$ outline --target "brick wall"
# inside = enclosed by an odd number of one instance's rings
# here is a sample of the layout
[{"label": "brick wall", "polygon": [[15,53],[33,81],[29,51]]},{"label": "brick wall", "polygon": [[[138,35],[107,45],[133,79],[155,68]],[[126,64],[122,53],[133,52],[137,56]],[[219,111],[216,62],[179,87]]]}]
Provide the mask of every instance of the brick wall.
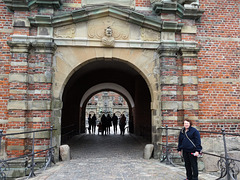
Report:
[{"label": "brick wall", "polygon": [[10,69],[10,63],[11,59],[10,50],[9,46],[7,45],[7,41],[11,39],[10,36],[12,33],[12,22],[13,14],[7,10],[6,6],[3,4],[2,0],[0,0],[0,15],[1,19],[0,24],[0,39],[1,43],[0,48],[0,121],[1,121],[0,125],[0,129],[3,129],[5,133],[6,131],[6,125],[5,121],[9,120],[8,119],[7,107],[9,96],[9,87],[8,76]]},{"label": "brick wall", "polygon": [[151,5],[150,0],[136,0],[135,3],[136,7],[151,7]]},{"label": "brick wall", "polygon": [[[230,131],[240,132],[240,128],[237,121],[240,119],[240,84],[239,80],[240,70],[240,47],[239,42],[240,34],[239,17],[240,19],[239,3],[234,0],[227,1],[225,0],[218,1],[200,0],[201,8],[205,10],[204,14],[197,25],[198,29],[197,38],[199,45],[202,47],[199,53],[198,64],[198,77],[199,79],[198,92],[200,104],[199,117],[201,121],[201,127],[205,130],[213,130],[220,129],[223,127]],[[211,121],[210,125],[205,123]]]}]

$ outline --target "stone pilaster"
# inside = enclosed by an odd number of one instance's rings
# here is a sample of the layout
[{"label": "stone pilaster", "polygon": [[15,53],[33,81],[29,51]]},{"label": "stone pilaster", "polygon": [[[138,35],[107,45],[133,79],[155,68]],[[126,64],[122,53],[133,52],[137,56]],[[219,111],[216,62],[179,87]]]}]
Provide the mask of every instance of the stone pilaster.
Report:
[{"label": "stone pilaster", "polygon": [[[163,116],[163,123],[167,123],[179,125],[185,116],[186,117],[197,121],[198,111],[198,106],[197,87],[198,81],[196,73],[197,69],[196,59],[199,48],[196,47],[195,38],[197,31],[195,24],[195,21],[201,17],[204,11],[199,8],[199,4],[197,0],[187,1],[177,1],[157,0],[152,1],[153,11],[158,14],[162,22],[161,43],[158,50],[160,56],[161,70],[161,85],[162,91],[161,95]],[[177,36],[181,37],[176,39]]]},{"label": "stone pilaster", "polygon": [[[51,124],[52,110],[52,98],[51,94],[52,88],[52,64],[53,54],[56,49],[56,45],[51,42],[41,42],[39,43],[35,42],[33,43],[27,42],[12,41],[7,43],[11,48],[12,55],[11,70],[9,75],[10,89],[10,98],[8,103],[9,119],[8,128],[7,133],[19,132],[49,128]],[[17,138],[15,137],[8,137],[9,141],[19,141],[19,144],[23,144],[23,146],[8,146],[8,152],[11,156],[11,151],[18,150],[20,154],[27,150],[25,144],[31,136],[22,135]],[[49,138],[49,133],[37,133],[34,138],[38,139],[42,139],[44,141]],[[41,140],[37,149],[46,149],[46,142],[41,144]]]},{"label": "stone pilaster", "polygon": [[[29,72],[28,70],[29,76],[29,96],[28,101],[31,105],[29,109],[28,127],[33,130],[46,129],[52,125],[59,130],[61,128],[55,122],[60,122],[59,118],[61,115],[61,107],[62,109],[61,101],[57,100],[53,100],[52,91],[53,67],[52,69],[53,58],[56,48],[57,48],[54,42],[51,42],[51,39],[44,40],[44,38],[40,41],[31,43],[32,47],[31,53],[29,57]],[[44,141],[48,140],[49,136],[45,133],[39,133],[38,139],[40,143],[35,147],[39,149],[44,149],[44,145],[47,145]],[[59,140],[54,139],[54,145],[59,144]],[[60,132],[54,132],[54,134]],[[53,137],[58,137],[57,135]]]},{"label": "stone pilaster", "polygon": [[162,43],[162,44],[158,49],[159,54],[160,58],[160,69],[161,87],[161,91],[162,113],[162,125],[176,126],[177,125],[179,120],[181,120],[183,115],[182,111],[183,107],[183,98],[182,75],[182,64],[181,59],[179,55],[179,47],[176,45],[167,46]]},{"label": "stone pilaster", "polygon": [[183,99],[184,103],[183,104],[184,114],[184,118],[187,118],[196,122],[197,124],[198,120],[198,112],[199,108],[198,97],[198,85],[197,68],[198,70],[197,63],[197,54],[199,50],[199,48],[195,47],[197,48],[181,48],[182,59],[183,65],[182,69],[183,74],[182,78],[183,88]]},{"label": "stone pilaster", "polygon": [[[22,42],[12,42],[7,43],[11,47],[10,51],[12,52],[11,63],[9,78],[10,89],[9,93],[8,110],[8,116],[9,114],[8,122],[8,126],[7,133],[23,132],[22,131],[27,129],[27,117],[28,103],[27,105],[28,97],[28,60],[30,45],[30,43]],[[17,156],[22,154],[28,149],[24,146],[27,141],[26,134],[22,136],[16,136],[6,137],[9,144],[7,147],[7,152],[8,156]]]}]

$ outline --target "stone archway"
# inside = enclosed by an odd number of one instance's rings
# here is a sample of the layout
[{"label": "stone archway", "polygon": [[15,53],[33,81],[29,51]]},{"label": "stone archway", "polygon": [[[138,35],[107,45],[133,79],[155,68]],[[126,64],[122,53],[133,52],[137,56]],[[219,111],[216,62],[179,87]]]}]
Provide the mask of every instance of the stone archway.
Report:
[{"label": "stone archway", "polygon": [[[61,69],[61,67],[66,67],[63,69],[67,70],[71,69],[65,66],[69,66],[68,62],[71,61],[71,62],[75,61],[76,66],[79,66],[74,68],[73,69],[74,73],[70,72],[68,73],[74,76],[74,74],[80,73],[85,71],[84,66],[88,66],[90,69],[94,66],[100,66],[100,62],[101,64],[105,63],[106,66],[112,67],[116,64],[117,64],[115,68],[118,66],[119,67],[124,65],[124,69],[122,66],[121,68],[126,70],[133,71],[134,71],[134,75],[138,75],[140,79],[135,79],[138,84],[138,89],[139,95],[135,94],[135,98],[140,95],[145,96],[141,93],[145,92],[141,89],[147,88],[149,92],[149,97],[148,104],[150,104],[145,107],[148,107],[150,116],[150,122],[148,126],[150,130],[148,130],[148,132],[151,137],[150,139],[152,138],[152,134],[151,132],[153,121],[151,117],[152,116],[151,111],[151,107],[153,98],[151,93],[150,92],[156,87],[152,87],[151,84],[155,84],[156,79],[153,77],[154,78],[147,78],[147,83],[146,80],[145,80],[147,76],[150,77],[153,75],[151,73],[150,76],[147,72],[152,72],[152,69],[146,69],[146,67],[150,68],[154,68],[155,66],[153,59],[155,55],[155,51],[152,51],[152,58],[149,51],[147,55],[143,56],[142,61],[146,61],[144,65],[142,64],[137,68],[134,64],[130,64],[129,59],[123,61],[118,58],[114,57],[112,57],[111,61],[110,59],[98,58],[98,60],[95,59],[91,60],[87,60],[87,58],[83,64],[78,64],[79,62],[78,56],[72,57],[72,59],[68,59],[69,61],[64,61],[64,53],[69,51],[65,49],[61,52],[62,58],[63,59],[59,59],[59,57],[56,57],[56,72],[55,77],[63,77],[64,74],[68,75],[66,72],[57,70],[57,69]],[[131,109],[133,111],[140,116],[140,113],[139,107],[137,111],[134,104],[135,104],[131,96],[128,92],[128,91],[121,87],[120,85],[112,83],[99,83],[101,84],[96,85],[93,91],[91,91],[91,88],[86,90],[79,104],[80,104],[81,107],[84,101],[91,93],[92,92],[102,89],[105,85],[106,89],[114,90],[121,93],[122,94],[128,99],[130,103]],[[65,76],[66,77],[62,79],[62,84],[64,88],[69,87],[69,81],[74,81],[73,79],[77,80],[77,77],[73,77]],[[132,62],[134,56],[136,61],[137,61],[140,55],[144,54],[146,52],[137,50],[131,50],[138,52],[135,54],[133,53],[131,57],[130,56]],[[145,134],[146,130],[144,130],[144,125],[140,126],[141,125],[137,125],[140,127],[136,128],[135,132],[139,134]],[[143,88],[139,87],[141,86],[144,81],[146,84]],[[142,68],[145,72],[141,72],[140,68]],[[141,104],[139,98],[136,99],[138,99],[138,103]],[[60,83],[60,82],[59,78],[57,82],[57,79],[56,82]],[[126,50],[117,50],[120,51],[125,51],[126,53]],[[59,91],[60,92],[62,91],[58,89],[54,89]],[[106,81],[108,82],[108,80],[105,76]],[[69,80],[67,82],[63,82],[67,80]],[[141,120],[141,117],[137,118]],[[117,52],[121,55],[122,53]],[[63,74],[58,74],[61,72]],[[143,74],[145,78],[142,77]],[[104,52],[104,49],[101,50]],[[107,85],[109,87],[107,88],[106,87]],[[60,62],[58,65],[58,61]],[[149,66],[145,66],[147,64]],[[141,67],[141,65],[143,66],[145,67]],[[75,76],[79,76],[81,75],[77,75]],[[63,97],[63,101],[64,103],[64,99]],[[81,132],[81,130],[77,131]],[[135,112],[139,111],[138,113]],[[98,76],[95,77],[98,78]],[[65,114],[65,112],[62,113]],[[58,125],[61,126],[61,124]],[[88,49],[91,50],[93,49]],[[150,89],[149,87],[150,84]]]}]

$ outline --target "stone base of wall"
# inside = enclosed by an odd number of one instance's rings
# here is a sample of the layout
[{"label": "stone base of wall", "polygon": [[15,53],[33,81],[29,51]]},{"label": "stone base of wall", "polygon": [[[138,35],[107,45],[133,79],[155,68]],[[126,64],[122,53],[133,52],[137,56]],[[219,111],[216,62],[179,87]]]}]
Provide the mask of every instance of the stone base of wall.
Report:
[{"label": "stone base of wall", "polygon": [[[220,156],[225,157],[224,149],[223,138],[221,137],[206,138],[208,137],[202,139],[203,152],[205,152],[213,154]],[[238,146],[240,142],[240,137],[226,137],[226,141],[228,156],[231,158],[235,159],[240,160],[240,147]],[[215,172],[219,171],[218,165],[218,161],[221,159],[218,157],[205,154],[204,153],[202,160],[201,160],[204,164],[204,171],[209,172]],[[240,167],[240,163],[238,162],[235,163]]]},{"label": "stone base of wall", "polygon": [[[26,163],[25,159],[21,159],[17,160],[9,161],[6,165],[6,170],[4,172],[6,175],[7,179],[25,178],[29,176],[31,169],[30,167],[31,163],[31,159],[28,160],[28,165],[26,165]],[[45,165],[45,158],[36,158],[35,160],[35,164],[34,171],[36,171],[44,167]]]}]

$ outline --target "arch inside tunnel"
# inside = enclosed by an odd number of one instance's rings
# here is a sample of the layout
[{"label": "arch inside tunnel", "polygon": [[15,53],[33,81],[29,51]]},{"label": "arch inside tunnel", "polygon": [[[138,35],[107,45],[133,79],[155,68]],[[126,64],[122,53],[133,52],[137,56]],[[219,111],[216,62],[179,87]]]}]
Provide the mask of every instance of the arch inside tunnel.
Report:
[{"label": "arch inside tunnel", "polygon": [[97,85],[96,85],[92,87],[88,90],[86,92],[83,96],[83,98],[82,98],[80,103],[80,107],[82,107],[87,98],[89,99],[90,96],[95,93],[98,92],[105,90],[111,90],[120,94],[124,96],[125,97],[126,97],[125,99],[129,100],[130,105],[133,109],[134,105],[135,107],[133,99],[127,90],[123,87],[117,84],[113,83],[102,83]]},{"label": "arch inside tunnel", "polygon": [[[88,95],[87,101],[85,100],[87,99],[83,97],[83,102],[81,102],[80,104],[80,108],[86,111],[85,114],[85,126],[89,128],[89,122],[88,118],[91,113],[92,117],[95,113],[96,119],[97,117],[96,122],[99,123],[104,113],[106,117],[108,115],[113,116],[114,113],[119,119],[123,113],[124,114],[126,118],[126,128],[129,133],[129,131],[133,132],[133,119],[130,119],[130,124],[129,121],[129,113],[132,118],[132,113],[128,111],[134,107],[134,103],[132,99],[132,97],[130,97],[129,92],[127,95],[130,100],[131,104],[122,94],[119,93],[118,89],[124,89],[124,88],[115,84],[111,83],[105,83],[94,86],[94,87],[89,89],[89,91],[83,96]],[[111,129],[110,127],[110,132],[114,131],[113,130],[113,125]],[[97,89],[97,93],[92,94],[94,95],[89,95],[96,91]],[[97,132],[95,129],[94,133],[98,132],[98,126],[97,128]],[[117,87],[118,88],[114,90],[114,86],[115,88]],[[88,102],[86,103],[82,103],[84,102]],[[89,133],[89,129],[87,132]],[[102,133],[97,133],[100,134]]]},{"label": "arch inside tunnel", "polygon": [[103,90],[111,90],[123,96],[127,102],[129,107],[129,132],[142,136],[150,141],[151,141],[151,106],[150,108],[151,100],[151,96],[149,88],[145,80],[139,72],[132,66],[123,61],[115,59],[109,60],[102,59],[100,60],[90,60],[84,65],[79,68],[72,74],[65,86],[62,97],[63,104],[61,122],[61,140],[63,144],[69,137],[77,134],[84,133],[86,129],[85,124],[85,114],[87,102],[92,95]]}]

